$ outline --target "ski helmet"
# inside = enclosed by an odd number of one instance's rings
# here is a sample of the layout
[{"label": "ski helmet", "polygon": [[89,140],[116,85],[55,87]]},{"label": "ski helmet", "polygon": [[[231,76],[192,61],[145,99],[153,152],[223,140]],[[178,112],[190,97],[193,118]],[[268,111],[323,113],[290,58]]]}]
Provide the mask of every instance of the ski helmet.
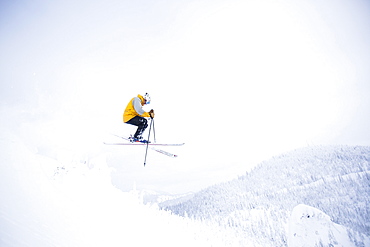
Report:
[{"label": "ski helmet", "polygon": [[150,96],[147,92],[143,97],[146,101],[146,104],[150,104],[151,100]]}]

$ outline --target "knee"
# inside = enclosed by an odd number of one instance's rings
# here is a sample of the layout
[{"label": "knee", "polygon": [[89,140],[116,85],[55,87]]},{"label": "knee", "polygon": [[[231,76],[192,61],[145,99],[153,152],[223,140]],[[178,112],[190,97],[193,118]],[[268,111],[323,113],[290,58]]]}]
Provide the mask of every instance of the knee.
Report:
[{"label": "knee", "polygon": [[145,128],[146,128],[148,124],[146,123],[148,122],[147,119],[143,118],[141,120],[141,125]]}]

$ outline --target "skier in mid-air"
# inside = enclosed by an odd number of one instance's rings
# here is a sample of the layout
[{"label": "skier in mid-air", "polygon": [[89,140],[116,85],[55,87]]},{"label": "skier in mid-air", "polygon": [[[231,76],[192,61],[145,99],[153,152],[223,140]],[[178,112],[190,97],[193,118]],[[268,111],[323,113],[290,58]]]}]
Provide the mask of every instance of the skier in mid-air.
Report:
[{"label": "skier in mid-air", "polygon": [[149,94],[147,93],[143,96],[139,94],[137,97],[132,98],[130,102],[128,104],[123,114],[123,122],[129,124],[133,125],[138,127],[134,135],[135,136],[130,137],[130,141],[133,142],[141,142],[146,143],[149,141],[143,139],[142,135],[145,130],[148,126],[146,117],[147,118],[154,118],[154,111],[153,109],[148,112],[145,112],[142,108],[142,106],[147,105],[149,104],[151,100]]}]

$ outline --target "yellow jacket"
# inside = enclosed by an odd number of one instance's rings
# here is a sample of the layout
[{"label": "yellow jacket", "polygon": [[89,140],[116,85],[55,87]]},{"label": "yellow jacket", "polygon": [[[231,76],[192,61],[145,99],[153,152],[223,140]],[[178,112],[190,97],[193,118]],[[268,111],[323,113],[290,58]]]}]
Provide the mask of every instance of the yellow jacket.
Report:
[{"label": "yellow jacket", "polygon": [[136,116],[146,117],[150,117],[150,114],[142,109],[142,107],[141,103],[144,102],[144,98],[140,94],[136,97],[132,98],[130,102],[128,104],[123,114],[123,122],[127,122]]}]

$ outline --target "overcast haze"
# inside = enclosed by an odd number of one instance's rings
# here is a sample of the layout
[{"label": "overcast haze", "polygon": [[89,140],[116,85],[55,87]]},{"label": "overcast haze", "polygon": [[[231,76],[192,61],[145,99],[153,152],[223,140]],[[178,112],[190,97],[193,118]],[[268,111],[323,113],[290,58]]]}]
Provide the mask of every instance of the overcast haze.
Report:
[{"label": "overcast haze", "polygon": [[[186,146],[169,151],[180,154],[178,160],[152,155],[150,169],[142,170],[143,150],[129,152],[122,147],[111,149],[123,153],[122,164],[126,172],[115,175],[117,179],[127,176],[127,183],[138,182],[139,186],[146,181],[153,188],[176,192],[194,190],[216,182],[230,179],[243,173],[258,162],[285,151],[308,145],[344,144],[355,145],[370,145],[370,69],[370,2],[357,0],[350,1],[250,1],[47,1],[1,1],[0,16],[0,56],[1,104],[4,111],[13,114],[2,117],[4,123],[21,127],[24,136],[39,146],[48,142],[73,149],[74,145],[90,152],[91,138],[101,143],[105,133],[129,134],[133,129],[122,123],[122,113],[130,99],[138,94],[150,93],[153,102],[146,110],[154,109],[156,113],[155,123],[156,135],[159,142],[185,142]],[[23,124],[31,122],[42,129],[34,135]]]}]

